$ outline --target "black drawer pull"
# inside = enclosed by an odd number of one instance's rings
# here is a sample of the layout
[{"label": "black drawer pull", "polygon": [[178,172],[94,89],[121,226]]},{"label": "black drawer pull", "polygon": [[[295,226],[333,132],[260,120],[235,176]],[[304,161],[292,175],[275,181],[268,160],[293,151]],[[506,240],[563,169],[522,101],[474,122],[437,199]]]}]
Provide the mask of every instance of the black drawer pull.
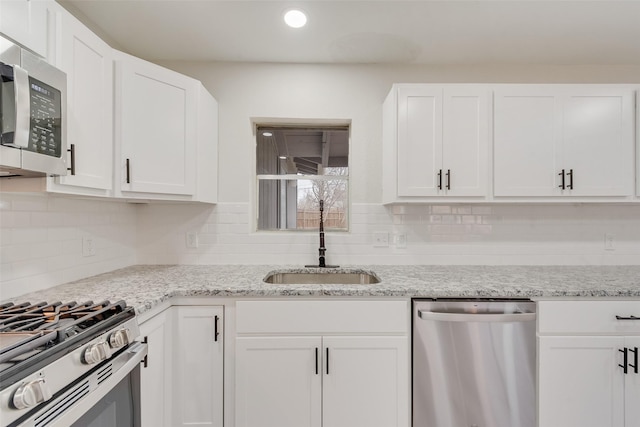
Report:
[{"label": "black drawer pull", "polygon": [[637,317],[633,315],[629,316],[622,316],[616,315],[616,319],[619,320],[640,320],[640,317]]}]

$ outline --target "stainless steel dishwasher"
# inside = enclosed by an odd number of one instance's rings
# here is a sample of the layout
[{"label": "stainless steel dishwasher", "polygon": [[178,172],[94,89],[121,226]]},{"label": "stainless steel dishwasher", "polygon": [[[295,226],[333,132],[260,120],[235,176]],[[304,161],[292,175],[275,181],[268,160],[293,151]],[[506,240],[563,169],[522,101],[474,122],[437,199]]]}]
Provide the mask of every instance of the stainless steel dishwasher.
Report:
[{"label": "stainless steel dishwasher", "polygon": [[413,300],[413,427],[536,427],[536,372],[535,303],[527,300],[437,300]]}]

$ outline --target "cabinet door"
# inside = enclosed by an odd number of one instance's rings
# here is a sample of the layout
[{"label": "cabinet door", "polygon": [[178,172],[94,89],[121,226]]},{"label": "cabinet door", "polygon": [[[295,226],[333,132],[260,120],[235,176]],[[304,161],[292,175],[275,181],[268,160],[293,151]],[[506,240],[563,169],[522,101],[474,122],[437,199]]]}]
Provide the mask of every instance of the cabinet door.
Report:
[{"label": "cabinet door", "polygon": [[557,174],[563,168],[559,163],[561,136],[561,97],[552,89],[533,87],[498,89],[494,94],[494,195],[499,196],[551,196],[560,194]]},{"label": "cabinet door", "polygon": [[443,158],[442,162],[443,190],[448,196],[486,196],[487,171],[488,133],[489,120],[488,109],[488,93],[486,89],[480,88],[448,88],[444,88],[443,110]]},{"label": "cabinet door", "polygon": [[173,426],[202,426],[223,427],[223,308],[212,306],[177,306],[175,310],[175,332],[174,361]]},{"label": "cabinet door", "polygon": [[119,170],[119,186],[122,191],[188,195],[195,194],[197,119],[197,81],[188,77],[156,65],[124,54],[118,53],[116,63],[116,137],[120,145]]},{"label": "cabinet door", "polygon": [[147,340],[148,352],[146,363],[141,370],[141,420],[143,426],[171,426],[171,403],[172,399],[171,372],[172,361],[171,352],[172,327],[171,318],[171,309],[167,309],[141,325],[140,330],[143,340]]},{"label": "cabinet door", "polygon": [[[628,372],[625,376],[625,427],[640,427],[640,405],[638,404],[640,401],[640,366],[637,367],[639,373],[636,373],[635,369],[630,366],[628,368]],[[639,353],[640,351],[640,337],[626,337],[625,342],[625,346],[630,349],[636,349]],[[629,354],[629,363],[634,364],[635,360],[633,355]],[[640,358],[640,352],[637,356]]]},{"label": "cabinet door", "polygon": [[111,48],[69,13],[63,11],[59,35],[59,66],[67,75],[67,141],[70,148],[72,144],[74,152],[75,175],[66,175],[55,180],[64,187],[55,186],[50,190],[83,193],[78,187],[97,190],[93,194],[107,196],[112,188],[113,162],[113,61]]},{"label": "cabinet door", "polygon": [[37,54],[43,57],[47,57],[47,6],[50,1],[36,0],[2,0],[0,3],[0,32],[9,38],[33,51]]},{"label": "cabinet door", "polygon": [[546,427],[623,427],[625,422],[624,417],[624,387],[625,375],[619,365],[622,359],[620,351],[624,346],[624,337],[593,336],[577,337],[546,337],[539,337],[539,382],[538,387],[539,425]]},{"label": "cabinet door", "polygon": [[236,427],[320,427],[322,423],[321,404],[322,367],[321,362],[321,339],[317,337],[238,337],[236,341]]},{"label": "cabinet door", "polygon": [[409,427],[409,394],[408,341],[407,337],[350,337],[323,337],[324,350],[323,407],[323,427],[352,427],[356,426],[381,427]]},{"label": "cabinet door", "polygon": [[587,86],[580,86],[564,96],[563,121],[563,142],[562,167],[573,172],[573,188],[568,192],[574,196],[633,196],[634,172],[634,110],[635,98],[632,90],[604,88],[591,88]]},{"label": "cabinet door", "polygon": [[441,87],[422,86],[398,87],[397,132],[397,192],[398,196],[432,196],[438,194],[439,181],[438,174],[441,168],[442,156],[442,99],[443,95]]}]

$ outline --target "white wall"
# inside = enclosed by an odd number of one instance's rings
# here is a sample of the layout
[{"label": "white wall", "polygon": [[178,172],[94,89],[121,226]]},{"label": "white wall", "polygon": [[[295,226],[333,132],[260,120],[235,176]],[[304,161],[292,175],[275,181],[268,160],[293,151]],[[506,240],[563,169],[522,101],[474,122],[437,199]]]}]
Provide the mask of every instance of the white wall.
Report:
[{"label": "white wall", "polygon": [[[0,300],[136,263],[239,264],[301,264],[317,262],[318,239],[316,233],[253,233],[254,149],[250,117],[338,118],[352,120],[351,161],[351,231],[347,233],[327,233],[328,262],[343,264],[638,264],[640,260],[640,205],[450,205],[385,207],[381,205],[381,104],[393,82],[443,82],[640,83],[640,66],[587,66],[581,67],[543,66],[389,66],[197,63],[166,63],[170,67],[202,80],[220,104],[220,203],[215,206],[170,204],[132,205],[115,201],[75,199],[51,195],[0,193]],[[407,248],[373,247],[372,233],[379,231],[407,235]],[[95,257],[82,257],[82,235],[94,236],[98,250]],[[192,230],[199,234],[199,248],[186,248],[185,233]],[[604,250],[604,233],[615,235],[615,251]]]}]

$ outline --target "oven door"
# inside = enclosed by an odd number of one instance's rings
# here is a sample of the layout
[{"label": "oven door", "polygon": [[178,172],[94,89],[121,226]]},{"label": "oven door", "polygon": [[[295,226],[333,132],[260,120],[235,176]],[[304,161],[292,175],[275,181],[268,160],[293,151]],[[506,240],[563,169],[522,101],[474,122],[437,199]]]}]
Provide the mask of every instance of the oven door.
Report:
[{"label": "oven door", "polygon": [[26,420],[14,425],[24,427],[66,427],[70,426],[79,427],[140,427],[140,365],[147,353],[147,345],[139,342],[135,342],[124,351],[112,359],[98,367],[87,376],[78,381]]}]

